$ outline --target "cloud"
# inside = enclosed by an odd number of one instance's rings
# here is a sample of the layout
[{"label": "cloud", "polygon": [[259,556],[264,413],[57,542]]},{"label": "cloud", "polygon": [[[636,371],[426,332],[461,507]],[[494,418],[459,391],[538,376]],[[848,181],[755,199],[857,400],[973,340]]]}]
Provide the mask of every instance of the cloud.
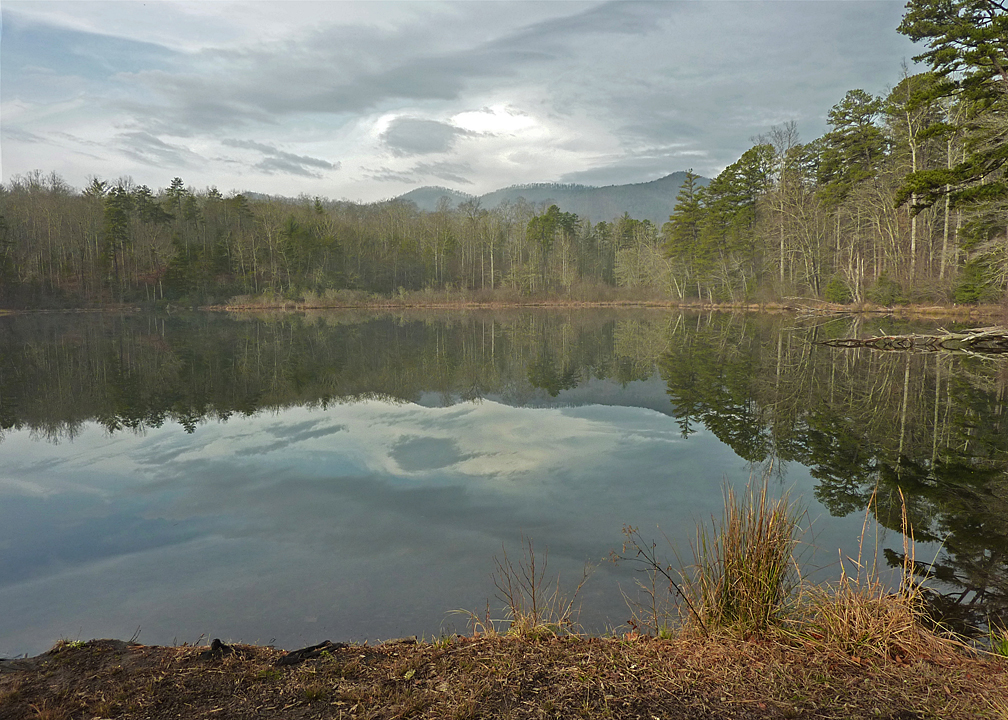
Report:
[{"label": "cloud", "polygon": [[401,156],[443,153],[450,151],[455,145],[459,137],[472,134],[451,124],[438,121],[406,117],[393,119],[381,135],[381,139],[394,155]]},{"label": "cloud", "polygon": [[248,140],[225,139],[220,142],[226,146],[241,149],[245,149],[257,151],[263,155],[262,159],[253,166],[266,174],[286,174],[317,178],[322,176],[320,170],[329,171],[338,170],[341,166],[340,162],[333,163],[327,160],[310,156],[298,155],[283,151],[269,144]]},{"label": "cloud", "polygon": [[390,456],[404,472],[430,471],[454,466],[466,458],[459,453],[457,442],[451,438],[423,437],[409,437],[394,443],[390,449]]},{"label": "cloud", "polygon": [[337,425],[325,424],[317,420],[293,424],[288,426],[276,423],[264,429],[264,433],[274,436],[275,440],[271,442],[260,442],[256,447],[248,451],[248,455],[261,455],[285,449],[292,445],[308,440],[326,437],[338,432],[347,431],[347,425]]},{"label": "cloud", "polygon": [[50,139],[23,129],[8,125],[0,126],[0,133],[4,138],[30,144],[43,143],[48,143],[52,142]]},{"label": "cloud", "polygon": [[[806,141],[824,132],[828,108],[854,86],[879,94],[898,79],[901,61],[917,51],[896,29],[903,9],[900,0],[865,3],[826,2],[562,3],[471,3],[398,6],[286,4],[281,11],[266,4],[235,14],[235,6],[31,4],[11,0],[3,5],[2,83],[5,130],[12,122],[45,138],[64,131],[114,149],[121,141],[108,128],[125,128],[148,136],[130,139],[131,166],[116,152],[98,165],[5,134],[4,165],[9,174],[53,165],[78,185],[90,174],[118,175],[126,171],[151,184],[156,163],[189,160],[190,178],[198,184],[243,184],[247,168],[276,178],[260,178],[262,192],[319,192],[317,181],[339,165],[327,156],[366,170],[342,173],[327,191],[369,199],[387,197],[405,183],[433,180],[468,185],[483,193],[511,183],[569,180],[602,184],[645,180],[690,166],[709,177],[738,158],[753,137],[786,120],[796,120]],[[237,135],[256,138],[270,149],[236,148],[258,153],[240,166],[223,157],[187,155]],[[395,118],[376,139],[372,128],[386,117]],[[404,162],[431,158],[455,165]],[[303,155],[289,150],[304,147],[323,148]]]},{"label": "cloud", "polygon": [[614,154],[599,158],[595,166],[585,170],[569,172],[560,176],[559,182],[602,186],[614,184],[635,183],[656,179],[699,164],[706,164],[708,152],[694,147],[670,145],[662,147],[644,148],[622,154]]},{"label": "cloud", "polygon": [[413,184],[428,182],[432,180],[440,180],[465,185],[472,185],[473,181],[462,174],[472,172],[472,168],[469,164],[447,161],[439,162],[419,162],[406,169],[395,169],[384,166],[374,169],[365,167],[361,168],[367,178],[382,182],[391,182]]},{"label": "cloud", "polygon": [[169,143],[145,131],[131,131],[122,133],[117,136],[117,143],[120,150],[127,155],[145,164],[160,167],[170,166],[174,168],[191,166],[200,162],[202,158],[198,154],[183,146]]},{"label": "cloud", "polygon": [[76,144],[92,147],[103,147],[102,143],[84,138],[74,134],[60,131],[52,134]]},{"label": "cloud", "polygon": [[362,166],[361,169],[365,178],[381,182],[412,183],[417,182],[418,178],[412,171],[406,170],[397,170],[384,166],[377,168],[370,168]]},{"label": "cloud", "polygon": [[517,81],[558,60],[575,60],[569,46],[576,46],[582,33],[643,33],[652,28],[654,11],[622,8],[617,4],[571,13],[566,8],[557,16],[492,33],[476,32],[485,13],[473,8],[461,13],[456,24],[445,24],[440,17],[422,13],[409,24],[392,27],[376,25],[351,27],[322,23],[293,37],[234,48],[211,47],[192,53],[176,66],[124,71],[121,78],[162,99],[160,121],[174,128],[205,132],[249,124],[274,122],[279,118],[308,113],[341,116],[367,112],[391,103],[459,100],[467,90]]},{"label": "cloud", "polygon": [[472,168],[467,163],[441,162],[434,162],[432,163],[419,163],[414,166],[413,170],[419,177],[427,179],[432,178],[472,186],[473,182],[461,173],[471,172]]}]

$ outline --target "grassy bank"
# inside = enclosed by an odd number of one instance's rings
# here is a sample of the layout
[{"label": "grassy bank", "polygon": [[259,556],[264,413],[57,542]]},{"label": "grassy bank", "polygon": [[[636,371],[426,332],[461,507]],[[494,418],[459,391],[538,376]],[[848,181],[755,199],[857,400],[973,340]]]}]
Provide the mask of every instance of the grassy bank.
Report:
[{"label": "grassy bank", "polygon": [[6,720],[92,718],[534,718],[551,717],[614,718],[964,718],[1008,718],[1008,663],[956,655],[925,656],[903,661],[858,656],[816,644],[733,637],[625,638],[584,638],[569,636],[535,641],[511,637],[450,638],[431,643],[389,643],[376,646],[338,645],[300,664],[283,665],[284,652],[268,647],[230,646],[215,654],[202,647],[151,647],[112,641],[61,644],[38,658],[0,664],[0,716]]},{"label": "grassy bank", "polygon": [[695,298],[681,299],[628,288],[605,288],[601,291],[593,287],[589,292],[523,294],[505,289],[489,290],[436,290],[404,291],[390,295],[354,290],[330,290],[323,293],[310,292],[292,296],[280,294],[242,295],[201,305],[195,301],[143,303],[109,303],[86,306],[6,308],[0,310],[0,315],[33,312],[105,311],[124,312],[146,310],[196,309],[214,311],[267,311],[294,312],[356,309],[361,310],[453,310],[547,308],[563,309],[582,308],[646,308],[695,312],[750,312],[795,313],[802,315],[876,315],[903,318],[947,319],[956,322],[980,322],[1008,324],[1008,304],[961,305],[957,304],[915,303],[879,305],[870,302],[838,304],[812,298],[794,297],[744,301],[707,301]]},{"label": "grassy bank", "polygon": [[891,592],[860,558],[851,561],[858,572],[829,585],[804,584],[793,561],[802,508],[787,497],[771,497],[765,482],[738,495],[726,487],[724,515],[699,528],[691,562],[674,568],[661,559],[657,546],[629,527],[617,562],[638,563],[648,581],[639,584],[648,602],[638,603],[629,633],[600,638],[578,635],[571,613],[574,598],[544,580],[546,559],[523,537],[521,557],[495,559],[493,579],[507,608],[505,622],[472,615],[474,635],[444,637],[427,643],[400,639],[375,646],[328,642],[288,653],[274,648],[215,643],[210,647],[156,647],[106,640],[61,643],[37,658],[0,662],[0,716],[6,720],[69,720],[99,718],[668,718],[937,718],[1008,718],[1008,659],[1003,654],[1008,638],[997,636],[993,652],[970,649],[927,619],[909,551],[899,587]]}]

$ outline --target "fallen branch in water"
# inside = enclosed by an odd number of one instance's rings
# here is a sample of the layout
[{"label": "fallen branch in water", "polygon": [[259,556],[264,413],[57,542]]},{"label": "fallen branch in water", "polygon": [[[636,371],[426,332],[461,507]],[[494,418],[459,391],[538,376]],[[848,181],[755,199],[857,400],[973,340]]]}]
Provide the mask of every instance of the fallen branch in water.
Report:
[{"label": "fallen branch in water", "polygon": [[888,351],[960,351],[976,353],[995,354],[1008,353],[1008,328],[997,326],[991,326],[956,332],[939,329],[940,334],[929,335],[917,334],[895,335],[883,335],[865,338],[841,338],[818,341],[818,344],[843,348],[858,348],[863,347]]}]

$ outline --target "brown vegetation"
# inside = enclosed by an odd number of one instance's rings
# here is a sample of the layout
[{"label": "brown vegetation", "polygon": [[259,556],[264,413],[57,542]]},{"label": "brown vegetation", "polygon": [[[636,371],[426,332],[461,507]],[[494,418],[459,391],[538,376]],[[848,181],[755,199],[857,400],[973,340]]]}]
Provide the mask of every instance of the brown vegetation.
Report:
[{"label": "brown vegetation", "polygon": [[623,638],[556,637],[538,641],[502,637],[446,638],[432,643],[334,646],[332,651],[297,665],[276,665],[285,654],[269,647],[231,646],[233,652],[216,657],[198,647],[150,647],[105,640],[61,645],[35,659],[0,663],[0,717],[11,720],[38,718],[355,718],[585,717],[590,718],[852,718],[1003,718],[1008,710],[1008,664],[1002,660],[969,658],[951,653],[896,659],[857,655],[810,643],[786,643],[755,638],[686,636],[670,641],[630,636]]},{"label": "brown vegetation", "polygon": [[683,311],[766,312],[792,312],[804,315],[882,315],[904,318],[938,318],[965,321],[1000,318],[1005,315],[1007,305],[908,304],[888,306],[865,302],[846,305],[799,297],[765,301],[712,302],[698,299],[681,299],[651,292],[622,288],[594,288],[583,293],[525,295],[504,289],[467,291],[461,290],[436,290],[404,291],[392,296],[353,290],[328,290],[321,294],[307,293],[295,300],[278,295],[238,295],[222,305],[203,306],[207,310],[274,310],[287,311],[361,309],[492,309],[526,307],[587,308],[658,308]]}]

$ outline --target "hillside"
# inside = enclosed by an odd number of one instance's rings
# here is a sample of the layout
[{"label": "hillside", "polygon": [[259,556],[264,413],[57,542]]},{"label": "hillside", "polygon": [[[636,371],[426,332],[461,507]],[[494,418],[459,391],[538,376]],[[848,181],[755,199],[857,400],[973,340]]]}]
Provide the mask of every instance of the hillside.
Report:
[{"label": "hillside", "polygon": [[474,196],[463,192],[440,186],[424,186],[408,192],[396,198],[398,200],[405,200],[415,203],[420,210],[431,211],[436,210],[439,200],[443,197],[448,198],[452,209]]},{"label": "hillside", "polygon": [[[649,182],[599,187],[568,184],[541,183],[512,186],[477,196],[484,208],[493,208],[506,201],[514,202],[521,198],[534,203],[554,203],[567,212],[573,212],[594,222],[611,219],[627,212],[636,219],[649,219],[659,227],[667,221],[674,207],[676,195],[686,176],[686,172],[677,172]],[[440,197],[448,197],[452,208],[474,196],[442,187],[425,186],[404,194],[399,198],[413,202],[422,210],[435,210]],[[705,185],[710,181],[702,177],[698,184]]]}]

